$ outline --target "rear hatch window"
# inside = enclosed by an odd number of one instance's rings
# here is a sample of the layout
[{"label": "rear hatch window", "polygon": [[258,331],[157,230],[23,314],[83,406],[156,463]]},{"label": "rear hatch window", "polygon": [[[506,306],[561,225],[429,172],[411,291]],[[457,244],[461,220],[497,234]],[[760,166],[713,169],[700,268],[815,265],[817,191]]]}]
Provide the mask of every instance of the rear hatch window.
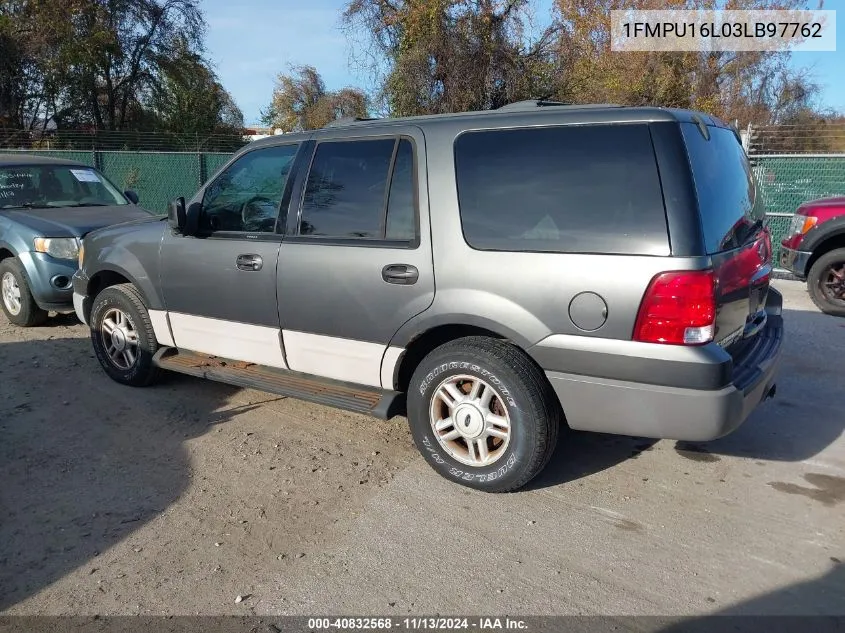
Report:
[{"label": "rear hatch window", "polygon": [[693,123],[681,123],[696,187],[705,245],[709,255],[738,247],[747,241],[761,225],[764,218],[763,206],[757,195],[754,178],[744,151],[733,132],[725,128],[710,126],[706,128],[710,138],[705,138],[699,126]]},{"label": "rear hatch window", "polygon": [[717,308],[715,340],[739,360],[766,323],[765,307],[771,271],[771,242],[763,223],[764,213],[747,157],[733,130],[709,125],[704,130],[694,123],[681,123],[696,189],[703,236],[716,278],[716,300]]}]

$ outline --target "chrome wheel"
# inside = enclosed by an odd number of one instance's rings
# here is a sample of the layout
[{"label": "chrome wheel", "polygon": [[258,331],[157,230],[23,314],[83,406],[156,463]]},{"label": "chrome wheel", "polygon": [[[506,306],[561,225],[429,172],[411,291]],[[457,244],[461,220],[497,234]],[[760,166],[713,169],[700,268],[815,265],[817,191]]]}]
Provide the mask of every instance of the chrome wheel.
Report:
[{"label": "chrome wheel", "polygon": [[100,326],[102,341],[111,362],[120,370],[129,370],[138,360],[138,334],[130,318],[122,310],[115,308],[111,308],[105,313]]},{"label": "chrome wheel", "polygon": [[11,272],[5,272],[2,277],[2,281],[0,281],[0,290],[2,290],[2,294],[4,305],[11,315],[18,315],[21,310],[21,291],[16,278]]},{"label": "chrome wheel", "polygon": [[430,407],[430,421],[435,436],[442,447],[451,457],[464,464],[475,467],[481,467],[493,464],[504,455],[510,440],[511,430],[510,417],[500,394],[484,380],[471,375],[458,375],[445,380],[434,390]]}]

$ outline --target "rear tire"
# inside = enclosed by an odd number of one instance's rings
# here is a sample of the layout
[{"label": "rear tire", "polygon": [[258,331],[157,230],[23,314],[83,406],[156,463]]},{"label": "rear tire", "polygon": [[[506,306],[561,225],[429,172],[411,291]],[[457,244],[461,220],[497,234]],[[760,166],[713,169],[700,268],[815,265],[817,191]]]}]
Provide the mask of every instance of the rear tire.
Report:
[{"label": "rear tire", "polygon": [[845,316],[845,248],[839,248],[826,253],[817,259],[811,268],[807,278],[808,291],[812,300],[821,311],[827,314],[837,316]]},{"label": "rear tire", "polygon": [[37,305],[32,294],[22,266],[18,260],[11,258],[0,261],[0,306],[8,320],[13,324],[23,327],[30,327],[43,324],[48,319],[48,313]]},{"label": "rear tire", "polygon": [[90,316],[91,339],[97,357],[104,370],[113,380],[126,385],[141,387],[151,385],[159,378],[161,371],[153,362],[153,357],[159,346],[153,330],[148,311],[138,291],[130,284],[121,284],[107,288],[95,297]]},{"label": "rear tire", "polygon": [[444,344],[427,355],[414,372],[408,391],[408,418],[416,445],[430,465],[445,478],[465,486],[488,492],[507,492],[521,488],[542,471],[554,451],[562,421],[562,411],[556,397],[541,370],[518,348],[500,340],[484,337],[467,337]]}]

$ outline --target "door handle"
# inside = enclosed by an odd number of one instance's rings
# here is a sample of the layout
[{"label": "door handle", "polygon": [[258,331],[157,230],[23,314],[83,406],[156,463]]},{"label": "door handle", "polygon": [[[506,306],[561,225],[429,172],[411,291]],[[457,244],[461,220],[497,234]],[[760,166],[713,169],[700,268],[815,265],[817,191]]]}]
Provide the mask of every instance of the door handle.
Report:
[{"label": "door handle", "polygon": [[415,266],[403,264],[392,264],[385,266],[382,270],[382,277],[385,282],[400,285],[411,285],[417,282],[419,275],[419,271]]},{"label": "door handle", "polygon": [[263,265],[263,260],[259,255],[253,254],[243,254],[237,256],[236,265],[238,269],[246,271],[260,271]]}]

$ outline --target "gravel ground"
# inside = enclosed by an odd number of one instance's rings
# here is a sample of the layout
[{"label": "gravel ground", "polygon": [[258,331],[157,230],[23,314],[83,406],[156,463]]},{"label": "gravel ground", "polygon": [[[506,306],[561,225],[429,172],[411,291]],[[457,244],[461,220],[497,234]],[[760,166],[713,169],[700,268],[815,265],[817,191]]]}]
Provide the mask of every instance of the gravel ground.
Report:
[{"label": "gravel ground", "polygon": [[0,323],[0,614],[414,614],[451,613],[519,614],[690,615],[716,613],[845,614],[845,364],[845,320],[819,314],[798,282],[777,281],[784,294],[788,336],[776,399],[765,404],[734,435],[703,445],[575,433],[565,438],[546,473],[529,490],[509,495],[485,495],[450,484],[431,471],[415,451],[404,418],[385,422],[257,392],[178,376],[146,391],[122,387],[107,379],[94,359],[85,328],[69,316],[52,319],[47,327],[26,330]]}]

